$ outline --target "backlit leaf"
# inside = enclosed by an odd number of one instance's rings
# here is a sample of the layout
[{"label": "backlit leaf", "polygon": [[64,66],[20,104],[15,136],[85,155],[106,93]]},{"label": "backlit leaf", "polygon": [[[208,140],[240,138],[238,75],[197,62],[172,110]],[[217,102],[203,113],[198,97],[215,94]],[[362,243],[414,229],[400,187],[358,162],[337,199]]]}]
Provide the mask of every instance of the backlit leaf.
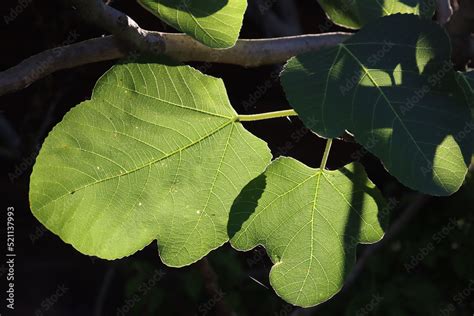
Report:
[{"label": "backlit leaf", "polygon": [[247,0],[138,0],[142,6],[160,18],[165,22],[180,31],[186,33],[207,46],[215,48],[225,48],[233,46],[239,36],[244,14],[247,7]]},{"label": "backlit leaf", "polygon": [[355,163],[336,171],[330,171],[310,168],[291,158],[279,158],[273,162],[263,174],[248,184],[236,200],[230,214],[229,231],[232,246],[240,250],[247,251],[259,245],[263,245],[274,264],[270,273],[270,283],[280,297],[292,304],[305,307],[316,305],[329,299],[340,290],[355,261],[356,247],[358,243],[372,243],[381,239],[384,233],[382,228],[386,218],[386,205],[380,193],[367,177],[362,166]]},{"label": "backlit leaf", "polygon": [[207,76],[188,66],[172,66],[145,62],[133,64],[120,64],[108,71],[97,83],[91,99],[72,109],[47,137],[38,157],[31,177],[30,192],[31,209],[42,224],[83,253],[108,259],[120,258],[134,253],[156,239],[163,262],[171,266],[184,266],[199,259],[228,240],[227,230],[228,214],[235,198],[244,186],[264,170],[271,158],[267,145],[244,129],[236,120],[237,116],[229,103],[222,80]]}]

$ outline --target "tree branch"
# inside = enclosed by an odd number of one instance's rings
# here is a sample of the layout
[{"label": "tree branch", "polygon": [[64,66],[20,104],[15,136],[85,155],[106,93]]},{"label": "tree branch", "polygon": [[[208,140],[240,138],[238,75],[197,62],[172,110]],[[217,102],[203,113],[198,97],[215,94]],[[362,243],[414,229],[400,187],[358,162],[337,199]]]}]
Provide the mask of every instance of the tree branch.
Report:
[{"label": "tree branch", "polygon": [[[162,33],[146,31],[150,34],[163,39],[164,47],[164,54],[174,59],[185,62],[192,61],[232,64],[247,67],[254,67],[284,62],[291,57],[303,53],[334,46],[348,38],[351,33],[331,33],[275,38],[271,39],[241,40],[232,48],[220,50],[212,49],[183,34]],[[27,87],[35,81],[59,70],[71,68],[91,63],[127,57],[127,49],[121,46],[120,41],[114,36],[106,36],[48,50],[30,57],[19,64],[0,73],[0,95],[13,92]],[[157,43],[160,47],[162,43]]]},{"label": "tree branch", "polygon": [[[349,37],[352,33],[331,33],[295,36],[267,39],[239,40],[234,47],[221,50],[209,48],[186,35],[156,32],[144,30],[132,19],[125,14],[105,4],[100,0],[71,0],[85,19],[113,34],[110,36],[87,40],[82,42],[45,51],[30,57],[19,64],[0,73],[0,95],[13,92],[27,87],[34,82],[56,71],[96,62],[116,59],[128,56],[126,52],[135,51],[156,55],[164,54],[174,59],[185,62],[192,61],[233,64],[245,67],[254,67],[285,62],[290,57],[304,53],[319,50],[323,48],[335,46]],[[474,24],[472,7],[474,2],[466,0],[462,2],[461,8],[456,12],[447,24],[447,28],[453,40],[454,51],[453,60],[458,64],[466,63],[468,59],[474,55],[473,42],[468,40]],[[441,5],[447,2],[439,0],[439,11],[443,10]]]},{"label": "tree branch", "polygon": [[119,58],[125,55],[119,48],[118,44],[112,36],[83,41],[78,43],[48,50],[32,56],[23,61],[19,64],[0,73],[0,95],[19,90],[27,87],[34,82],[50,74],[62,69],[72,68],[78,66],[96,62]]},{"label": "tree branch", "polygon": [[473,57],[471,49],[471,35],[474,31],[474,0],[465,0],[461,2],[457,11],[453,13],[452,17],[446,25],[446,28],[451,38],[453,49],[453,61],[459,69],[464,70],[469,61]]},{"label": "tree branch", "polygon": [[452,8],[450,0],[437,0],[437,16],[438,22],[442,25],[446,24],[449,20],[451,17],[453,13],[453,8]]}]

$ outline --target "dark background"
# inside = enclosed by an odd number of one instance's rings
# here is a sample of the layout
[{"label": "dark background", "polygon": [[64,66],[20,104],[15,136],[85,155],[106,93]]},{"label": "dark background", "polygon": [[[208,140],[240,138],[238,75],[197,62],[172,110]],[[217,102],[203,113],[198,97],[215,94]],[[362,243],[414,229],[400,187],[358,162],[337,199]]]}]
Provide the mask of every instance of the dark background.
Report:
[{"label": "dark background", "polygon": [[[115,62],[103,62],[57,72],[16,93],[0,96],[1,225],[2,239],[0,270],[1,280],[5,282],[4,245],[7,206],[15,207],[16,264],[15,269],[15,313],[5,309],[5,286],[2,282],[0,310],[7,315],[215,315],[215,306],[224,302],[239,315],[436,315],[474,315],[474,179],[470,175],[461,191],[448,198],[429,198],[416,207],[417,195],[404,187],[388,174],[374,157],[365,154],[361,159],[371,178],[388,198],[395,198],[401,202],[391,215],[391,223],[396,223],[407,208],[415,208],[405,225],[366,260],[362,270],[343,292],[315,309],[304,311],[293,308],[278,298],[269,285],[268,276],[271,263],[261,249],[239,254],[226,245],[207,256],[218,276],[224,297],[209,297],[198,265],[177,269],[167,268],[160,262],[155,242],[129,258],[110,262],[84,256],[42,227],[29,211],[28,194],[29,177],[36,153],[47,134],[69,109],[89,97],[95,82]],[[73,8],[58,0],[24,1],[24,11],[6,25],[4,19],[20,2],[16,0],[2,0],[0,20],[1,55],[0,70],[6,69],[34,54],[60,45],[72,37],[79,41],[102,35],[100,30],[81,21]],[[241,34],[242,39],[335,31],[340,30],[329,23],[315,0],[284,1],[252,1]],[[280,83],[273,79],[282,65],[250,69],[218,64],[202,68],[207,73],[224,79],[232,103],[239,113],[257,113],[288,108]],[[268,142],[275,156],[283,154],[294,157],[313,167],[319,166],[325,142],[303,128],[297,119],[278,119],[245,125],[254,133]],[[172,31],[133,1],[117,1],[111,4],[127,13],[145,29]],[[350,142],[336,141],[330,156],[328,168],[335,169],[351,161],[360,148]],[[370,247],[360,245],[359,252],[362,257]],[[264,15],[260,13],[266,2],[271,7]],[[126,311],[128,305],[134,305],[128,313],[117,313]]]}]

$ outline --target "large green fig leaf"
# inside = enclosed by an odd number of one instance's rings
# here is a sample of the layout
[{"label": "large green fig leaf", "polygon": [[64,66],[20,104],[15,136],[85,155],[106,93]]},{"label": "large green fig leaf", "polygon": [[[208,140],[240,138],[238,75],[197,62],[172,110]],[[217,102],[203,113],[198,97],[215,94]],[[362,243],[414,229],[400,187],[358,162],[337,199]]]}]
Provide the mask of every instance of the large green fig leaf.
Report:
[{"label": "large green fig leaf", "polygon": [[456,192],[463,183],[474,147],[472,134],[465,134],[465,129],[472,124],[469,108],[457,85],[450,61],[450,44],[447,35],[436,23],[411,15],[392,15],[373,22],[345,42],[334,48],[293,58],[287,64],[281,78],[288,100],[308,127],[321,136],[331,138],[339,136],[346,130],[354,134],[357,141],[382,160],[387,170],[406,186],[428,194],[444,196]]},{"label": "large green fig leaf", "polygon": [[39,154],[31,176],[30,193],[31,210],[43,225],[83,253],[107,259],[120,258],[134,253],[156,239],[163,262],[171,266],[184,266],[199,259],[228,240],[227,229],[228,216],[232,203],[244,186],[263,171],[270,161],[271,155],[266,144],[246,131],[236,120],[236,114],[230,105],[222,81],[205,75],[188,66],[171,66],[152,63],[119,64],[105,74],[97,83],[91,99],[72,109],[47,137]]},{"label": "large green fig leaf", "polygon": [[156,15],[169,25],[191,36],[202,43],[213,48],[227,48],[233,46],[238,39],[243,20],[244,13],[247,7],[247,0],[137,0],[141,5],[152,13]]},{"label": "large green fig leaf", "polygon": [[[318,0],[321,6],[328,16],[328,18],[336,24],[347,28],[358,29],[362,27],[366,24],[380,17],[386,16],[398,13],[403,13],[416,14],[431,19],[435,11],[435,7],[436,2],[432,0],[344,0]],[[397,25],[392,26],[397,28]]]},{"label": "large green fig leaf", "polygon": [[357,243],[372,243],[380,240],[383,236],[384,217],[378,211],[386,206],[380,193],[367,177],[362,166],[354,163],[336,171],[330,171],[310,168],[292,158],[281,158],[274,161],[263,174],[248,184],[236,200],[230,214],[229,231],[232,247],[246,251],[263,244],[274,264],[270,273],[270,283],[280,297],[292,304],[307,307],[321,303],[329,299],[340,290],[355,261]]}]

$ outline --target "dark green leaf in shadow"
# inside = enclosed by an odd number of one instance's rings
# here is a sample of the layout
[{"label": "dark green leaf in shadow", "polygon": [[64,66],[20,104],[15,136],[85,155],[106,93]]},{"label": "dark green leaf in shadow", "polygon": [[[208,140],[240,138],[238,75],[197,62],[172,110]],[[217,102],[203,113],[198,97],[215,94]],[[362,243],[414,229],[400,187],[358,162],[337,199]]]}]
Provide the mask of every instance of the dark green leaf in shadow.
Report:
[{"label": "dark green leaf in shadow", "polygon": [[398,13],[416,14],[426,18],[431,19],[435,11],[435,0],[346,0],[318,0],[320,4],[328,16],[331,21],[340,26],[353,29],[358,29],[362,27],[366,24],[380,17],[386,16]]},{"label": "dark green leaf in shadow", "polygon": [[462,72],[458,72],[457,74],[457,78],[458,82],[462,89],[469,105],[470,105],[472,114],[474,119],[474,70],[471,70],[471,71],[463,73]]},{"label": "dark green leaf in shadow", "polygon": [[348,40],[334,48],[295,57],[288,62],[281,78],[288,100],[308,127],[321,136],[329,138],[340,136],[346,130],[354,134],[357,141],[381,160],[389,172],[406,186],[424,193],[443,196],[456,192],[463,183],[472,154],[474,136],[469,108],[456,82],[450,59],[450,42],[444,30],[435,23],[415,16],[398,14],[382,18],[368,25]]}]

